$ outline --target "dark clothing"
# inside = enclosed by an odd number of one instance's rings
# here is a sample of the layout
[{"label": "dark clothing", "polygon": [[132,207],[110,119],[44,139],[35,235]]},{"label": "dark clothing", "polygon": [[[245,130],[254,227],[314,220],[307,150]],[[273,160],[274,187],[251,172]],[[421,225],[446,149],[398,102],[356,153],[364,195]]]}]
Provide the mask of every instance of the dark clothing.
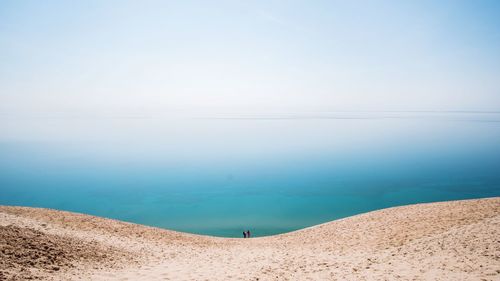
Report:
[{"label": "dark clothing", "polygon": [[243,234],[244,238],[247,238],[247,234],[244,230]]}]

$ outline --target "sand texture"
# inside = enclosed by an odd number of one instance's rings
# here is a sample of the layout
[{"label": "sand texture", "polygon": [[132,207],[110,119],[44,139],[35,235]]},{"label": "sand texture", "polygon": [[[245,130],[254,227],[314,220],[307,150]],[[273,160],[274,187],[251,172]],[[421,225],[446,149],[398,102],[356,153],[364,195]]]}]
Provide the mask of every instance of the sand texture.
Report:
[{"label": "sand texture", "polygon": [[381,210],[334,221],[287,234],[252,239],[220,238],[188,234],[86,215],[46,209],[0,206],[0,280],[26,280],[35,279],[58,280],[500,280],[500,197],[495,198],[412,205]]}]

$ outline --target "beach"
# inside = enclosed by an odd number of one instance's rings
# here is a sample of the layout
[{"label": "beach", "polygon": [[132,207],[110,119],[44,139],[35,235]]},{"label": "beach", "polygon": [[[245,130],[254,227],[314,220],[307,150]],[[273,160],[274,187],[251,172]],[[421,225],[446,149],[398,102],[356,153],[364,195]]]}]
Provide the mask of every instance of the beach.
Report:
[{"label": "beach", "polygon": [[32,279],[55,280],[500,280],[500,197],[491,198],[410,205],[379,210],[342,219],[285,234],[247,239],[215,237],[183,233],[81,214],[47,209],[0,206],[0,280],[27,280]]},{"label": "beach", "polygon": [[500,281],[500,0],[467,1],[185,1],[0,1],[0,281],[35,280],[106,281],[177,280],[308,281],[449,280]]}]

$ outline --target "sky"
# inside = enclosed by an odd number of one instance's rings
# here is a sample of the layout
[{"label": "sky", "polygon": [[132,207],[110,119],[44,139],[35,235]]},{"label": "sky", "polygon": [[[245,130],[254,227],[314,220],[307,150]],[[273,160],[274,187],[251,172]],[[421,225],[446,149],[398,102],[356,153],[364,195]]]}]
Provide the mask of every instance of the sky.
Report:
[{"label": "sky", "polygon": [[16,1],[2,0],[0,4],[0,112],[3,116],[42,113],[118,114],[163,112],[280,112],[428,110],[449,111],[500,111],[500,1],[283,1],[106,1]]}]

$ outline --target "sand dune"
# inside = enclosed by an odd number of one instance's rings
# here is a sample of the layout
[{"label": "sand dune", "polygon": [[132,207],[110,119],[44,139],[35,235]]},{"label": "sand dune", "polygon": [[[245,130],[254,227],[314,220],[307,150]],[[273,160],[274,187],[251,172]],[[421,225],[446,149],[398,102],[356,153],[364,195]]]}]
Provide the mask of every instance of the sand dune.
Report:
[{"label": "sand dune", "polygon": [[412,205],[381,210],[347,218],[290,233],[267,237],[247,239],[219,238],[182,233],[85,215],[53,210],[33,208],[0,206],[0,280],[19,280],[36,279],[59,280],[500,280],[500,198],[495,198]]}]

